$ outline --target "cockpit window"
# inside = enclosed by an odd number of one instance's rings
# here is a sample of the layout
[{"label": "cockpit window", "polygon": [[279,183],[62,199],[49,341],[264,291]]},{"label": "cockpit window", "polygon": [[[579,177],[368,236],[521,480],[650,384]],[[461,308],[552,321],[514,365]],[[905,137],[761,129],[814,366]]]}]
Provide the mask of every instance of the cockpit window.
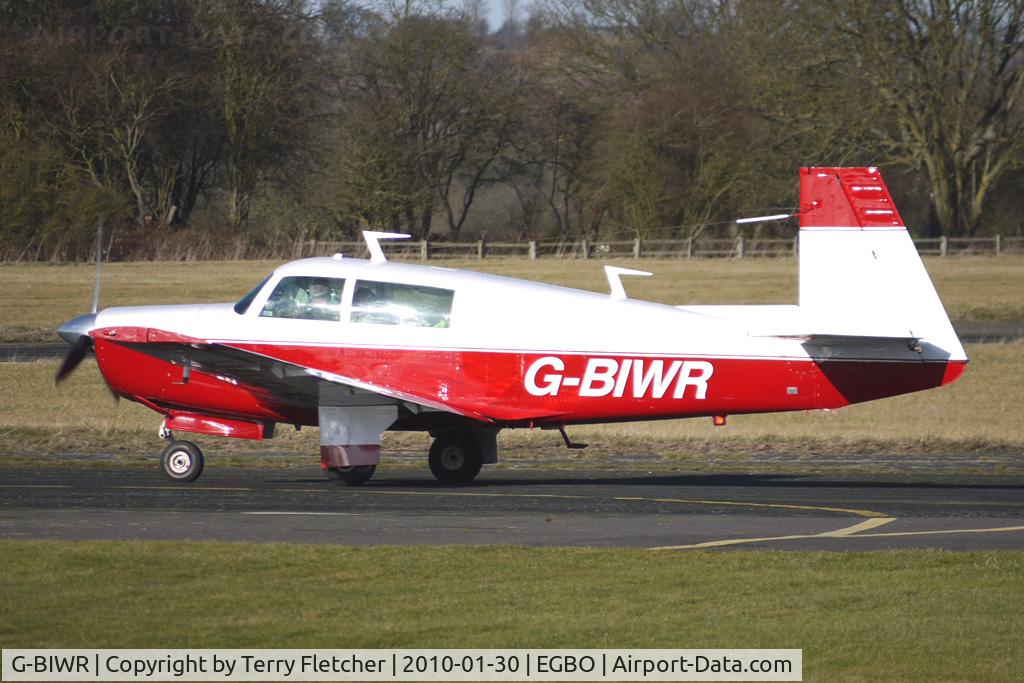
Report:
[{"label": "cockpit window", "polygon": [[271,276],[268,276],[240,299],[234,306],[234,311],[240,315],[244,315],[248,310],[253,301],[269,280]]},{"label": "cockpit window", "polygon": [[317,277],[285,277],[279,282],[270,296],[260,315],[266,317],[339,321],[341,296],[344,286],[344,279]]},{"label": "cockpit window", "polygon": [[454,294],[453,290],[414,285],[367,281],[360,280],[356,282],[352,303],[351,322],[361,323],[444,328],[450,327],[450,318]]}]

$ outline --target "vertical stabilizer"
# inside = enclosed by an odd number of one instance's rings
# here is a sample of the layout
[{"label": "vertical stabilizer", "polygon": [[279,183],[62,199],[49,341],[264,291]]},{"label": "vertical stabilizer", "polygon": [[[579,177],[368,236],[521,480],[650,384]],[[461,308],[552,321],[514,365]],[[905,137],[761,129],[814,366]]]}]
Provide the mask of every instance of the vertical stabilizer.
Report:
[{"label": "vertical stabilizer", "polygon": [[802,168],[800,177],[799,302],[802,315],[817,322],[838,334],[885,337],[913,337],[921,340],[925,359],[962,359],[966,356],[913,242],[878,170],[874,167],[858,168]]}]

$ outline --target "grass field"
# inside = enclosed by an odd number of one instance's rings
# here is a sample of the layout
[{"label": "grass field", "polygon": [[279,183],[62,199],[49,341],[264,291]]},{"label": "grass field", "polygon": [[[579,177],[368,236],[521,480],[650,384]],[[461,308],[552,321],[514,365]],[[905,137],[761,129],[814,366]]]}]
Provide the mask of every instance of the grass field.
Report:
[{"label": "grass field", "polygon": [[[626,287],[632,297],[676,304],[797,303],[797,263],[794,258],[771,259],[673,259],[615,260],[607,263],[652,271],[653,278],[629,278]],[[279,264],[268,262],[159,262],[155,263],[112,263],[104,265],[101,306],[235,301]],[[0,264],[0,342],[56,341],[55,328],[63,321],[91,310],[94,268],[89,265]],[[1024,320],[1024,256],[932,258],[924,260],[951,317],[956,320]],[[596,291],[608,291],[601,260],[558,260],[489,259],[485,260],[437,261],[434,265],[472,269]]]},{"label": "grass field", "polygon": [[910,551],[897,553],[722,553],[493,547],[349,548],[318,546],[199,543],[0,542],[5,568],[0,575],[0,642],[6,647],[256,648],[492,647],[527,648],[803,648],[804,681],[1016,681],[1021,673],[1020,597],[1024,592],[1024,554]]}]

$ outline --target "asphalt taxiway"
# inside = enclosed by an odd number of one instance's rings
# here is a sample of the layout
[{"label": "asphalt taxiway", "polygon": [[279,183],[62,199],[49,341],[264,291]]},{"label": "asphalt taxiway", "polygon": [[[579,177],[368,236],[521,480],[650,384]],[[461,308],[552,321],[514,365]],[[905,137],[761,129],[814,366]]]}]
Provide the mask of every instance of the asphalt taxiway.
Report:
[{"label": "asphalt taxiway", "polygon": [[310,470],[210,469],[191,485],[167,481],[157,469],[72,466],[43,469],[0,468],[0,539],[206,540],[384,545],[423,544],[509,544],[559,546],[629,547],[681,551],[703,548],[758,548],[843,551],[894,548],[940,548],[958,550],[1024,548],[1024,479],[1018,477],[933,475],[843,475],[731,474],[713,475],[537,469],[485,469],[476,483],[462,487],[443,487],[420,469],[382,467],[368,484],[359,488],[339,487],[321,478],[314,465]]}]

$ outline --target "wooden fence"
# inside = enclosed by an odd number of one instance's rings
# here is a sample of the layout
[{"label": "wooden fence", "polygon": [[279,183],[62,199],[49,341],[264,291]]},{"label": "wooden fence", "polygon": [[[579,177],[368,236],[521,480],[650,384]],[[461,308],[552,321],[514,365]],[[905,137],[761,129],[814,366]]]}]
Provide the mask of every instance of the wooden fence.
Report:
[{"label": "wooden fence", "polygon": [[[624,241],[560,240],[546,240],[522,242],[492,242],[483,240],[474,242],[415,241],[387,241],[385,251],[391,258],[413,260],[489,258],[513,257],[534,259],[543,258],[744,258],[796,256],[798,249],[797,238],[757,239],[739,237],[735,239],[631,240]],[[914,238],[919,254],[937,256],[1024,254],[1024,237],[995,236],[982,238]],[[360,241],[313,241],[302,242],[302,256],[324,256],[338,253],[361,258],[367,257],[366,245]]]}]

